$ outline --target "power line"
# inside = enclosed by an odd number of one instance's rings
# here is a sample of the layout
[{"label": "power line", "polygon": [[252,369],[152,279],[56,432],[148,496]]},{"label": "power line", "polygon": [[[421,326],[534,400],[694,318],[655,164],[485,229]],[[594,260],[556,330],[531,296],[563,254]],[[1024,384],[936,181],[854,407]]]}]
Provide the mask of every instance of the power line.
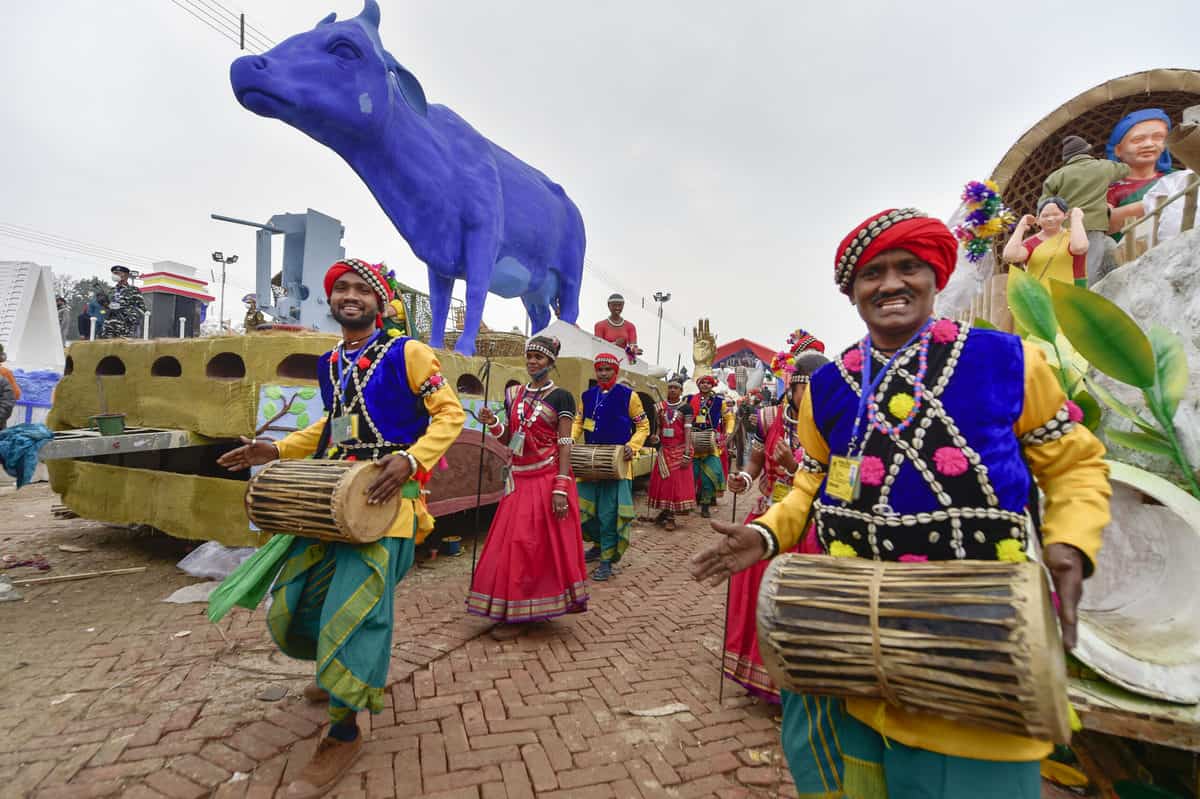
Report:
[{"label": "power line", "polygon": [[[229,26],[234,31],[240,32],[243,17],[236,14],[218,3],[214,3],[213,0],[184,0],[195,7],[197,3],[212,11],[211,16]],[[253,27],[245,23],[245,41],[261,49],[270,49],[271,45],[265,37],[252,34]],[[223,10],[228,19],[221,16]]]},{"label": "power line", "polygon": [[[277,43],[273,40],[262,31],[255,27],[247,20],[245,24],[247,29],[255,31],[260,37],[268,42],[273,46]],[[239,18],[232,10],[225,6],[217,0],[211,0],[211,2],[222,9],[232,17]]]},{"label": "power line", "polygon": [[[647,302],[654,303],[653,299],[637,291],[631,289],[622,282],[598,266],[593,258],[585,255],[584,269],[611,288],[616,290],[627,297],[627,301],[632,298],[640,298],[644,309],[651,312],[646,306]],[[680,329],[682,335],[686,336],[688,327],[664,312],[663,317],[664,326],[668,325]],[[652,312],[657,318],[657,310]]]},{"label": "power line", "polygon": [[65,245],[55,241],[36,237],[30,237],[17,235],[7,232],[0,231],[0,236],[39,245],[47,246],[56,249],[79,254],[101,261],[107,262],[110,264],[114,261],[121,261],[138,266],[148,266],[151,262],[139,263],[140,259],[118,258],[114,257],[110,254],[103,253],[69,245]]},{"label": "power line", "polygon": [[77,245],[92,250],[99,251],[107,258],[124,258],[151,262],[163,259],[145,256],[119,249],[107,247],[57,234],[12,223],[0,222],[0,229],[7,229],[19,235],[31,235],[72,245]]},{"label": "power line", "polygon": [[221,28],[213,24],[206,19],[198,15],[178,0],[169,0],[174,4],[192,16],[236,45],[240,44],[237,38]]},{"label": "power line", "polygon": [[[236,45],[241,45],[239,26],[242,18],[221,6],[233,19],[228,19],[210,6],[202,5],[207,0],[169,0],[174,4],[199,21]],[[262,51],[274,46],[271,40],[247,23],[247,31],[253,31],[257,33],[246,33],[245,42],[248,47]]]},{"label": "power line", "polygon": [[239,29],[240,19],[235,15],[232,20],[224,18],[219,11],[215,11],[205,0],[182,0],[188,5],[228,31],[234,38],[235,42],[248,44],[260,50],[269,49],[269,47],[255,40],[252,35],[241,38]]}]

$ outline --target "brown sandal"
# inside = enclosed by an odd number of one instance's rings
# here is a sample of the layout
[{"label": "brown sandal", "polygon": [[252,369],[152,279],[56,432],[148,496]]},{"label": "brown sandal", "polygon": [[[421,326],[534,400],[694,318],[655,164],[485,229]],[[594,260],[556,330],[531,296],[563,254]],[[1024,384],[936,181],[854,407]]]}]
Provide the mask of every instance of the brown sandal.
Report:
[{"label": "brown sandal", "polygon": [[666,531],[675,531],[677,528],[674,518],[670,518],[665,521],[663,526]]}]

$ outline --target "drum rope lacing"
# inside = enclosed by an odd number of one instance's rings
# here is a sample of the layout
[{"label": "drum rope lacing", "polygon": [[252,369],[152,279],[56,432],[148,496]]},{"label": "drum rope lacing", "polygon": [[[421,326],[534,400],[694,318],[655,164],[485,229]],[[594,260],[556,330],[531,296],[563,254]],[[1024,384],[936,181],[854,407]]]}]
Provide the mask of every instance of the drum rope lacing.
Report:
[{"label": "drum rope lacing", "polygon": [[888,681],[881,646],[879,623],[879,604],[881,585],[883,574],[883,562],[875,561],[872,565],[869,587],[869,621],[873,664],[884,699],[890,704],[899,706],[900,702]]}]

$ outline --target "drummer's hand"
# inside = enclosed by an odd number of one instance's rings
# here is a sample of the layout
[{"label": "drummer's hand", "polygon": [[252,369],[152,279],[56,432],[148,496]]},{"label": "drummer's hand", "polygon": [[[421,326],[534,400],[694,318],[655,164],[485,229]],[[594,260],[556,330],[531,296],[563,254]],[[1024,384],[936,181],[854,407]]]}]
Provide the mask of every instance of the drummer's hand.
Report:
[{"label": "drummer's hand", "polygon": [[1068,544],[1049,544],[1045,548],[1043,557],[1045,564],[1050,571],[1059,602],[1059,615],[1061,624],[1063,644],[1068,651],[1076,646],[1077,608],[1081,597],[1084,570],[1083,555],[1078,549]]},{"label": "drummer's hand", "polygon": [[565,519],[568,511],[568,504],[567,497],[560,494],[554,494],[552,497],[552,506],[555,517],[560,520]]},{"label": "drummer's hand", "polygon": [[497,418],[493,411],[490,408],[484,407],[477,412],[477,417],[483,426],[488,427],[494,426],[497,422]]},{"label": "drummer's hand", "polygon": [[728,478],[727,485],[730,491],[735,494],[740,494],[744,492],[749,488],[749,484],[740,473],[735,473]]},{"label": "drummer's hand", "polygon": [[631,446],[625,445],[623,448],[623,459],[627,461],[632,460],[634,456],[634,452]]},{"label": "drummer's hand", "polygon": [[244,445],[224,454],[217,459],[217,464],[231,471],[239,471],[255,466],[262,465],[279,458],[279,451],[273,442],[262,439],[251,439],[243,436],[239,438]]},{"label": "drummer's hand", "polygon": [[411,465],[407,457],[394,454],[390,454],[374,462],[375,466],[380,470],[381,474],[367,489],[368,505],[381,504],[391,499],[412,476],[411,471]]},{"label": "drummer's hand", "polygon": [[715,520],[711,522],[712,529],[724,536],[721,540],[696,553],[690,560],[689,569],[695,581],[706,581],[711,585],[716,586],[736,573],[749,567],[761,560],[765,553],[765,543],[759,532],[748,526]]},{"label": "drummer's hand", "polygon": [[683,457],[685,462],[689,462],[693,459],[694,453],[690,447],[685,449]]}]

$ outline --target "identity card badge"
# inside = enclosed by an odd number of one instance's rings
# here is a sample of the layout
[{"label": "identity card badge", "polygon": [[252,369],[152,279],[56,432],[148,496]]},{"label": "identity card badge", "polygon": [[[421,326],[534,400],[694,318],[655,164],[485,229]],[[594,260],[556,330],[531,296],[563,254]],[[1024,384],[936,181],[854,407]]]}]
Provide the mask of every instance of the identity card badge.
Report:
[{"label": "identity card badge", "polygon": [[828,471],[825,490],[828,495],[847,503],[852,502],[859,498],[861,487],[861,457],[839,456],[833,456],[830,461]]}]

